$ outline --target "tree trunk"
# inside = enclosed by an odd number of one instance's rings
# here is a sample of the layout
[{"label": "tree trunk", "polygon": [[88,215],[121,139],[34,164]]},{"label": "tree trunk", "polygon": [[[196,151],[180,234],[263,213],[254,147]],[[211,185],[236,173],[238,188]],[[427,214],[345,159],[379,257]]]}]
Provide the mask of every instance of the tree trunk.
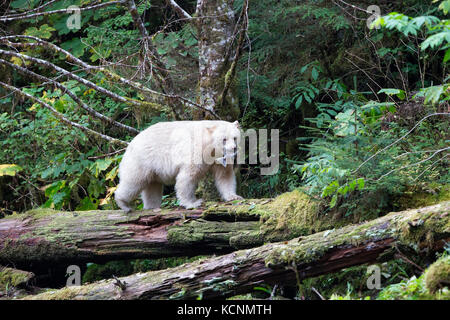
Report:
[{"label": "tree trunk", "polygon": [[284,242],[270,243],[257,248],[238,251],[224,256],[210,258],[169,269],[137,274],[114,280],[107,280],[76,287],[70,287],[29,297],[37,299],[193,299],[200,297],[204,299],[223,298],[252,291],[254,287],[262,283],[273,284],[291,284],[302,279],[336,271],[348,267],[392,258],[393,247],[410,248],[420,254],[433,252],[443,247],[446,241],[450,241],[450,201],[433,206],[393,213],[365,223],[326,231]]},{"label": "tree trunk", "polygon": [[[199,104],[209,110],[215,111],[223,120],[236,120],[239,115],[239,107],[237,91],[237,86],[233,83],[227,91],[225,97],[221,97],[226,81],[233,81],[233,75],[227,80],[227,75],[230,70],[233,60],[233,42],[235,35],[235,17],[233,9],[234,0],[197,0],[197,14],[199,18],[197,24],[199,43],[199,71],[200,75],[199,86]],[[205,115],[201,116],[197,115],[196,119],[203,119]],[[224,101],[219,105],[218,103]]]}]

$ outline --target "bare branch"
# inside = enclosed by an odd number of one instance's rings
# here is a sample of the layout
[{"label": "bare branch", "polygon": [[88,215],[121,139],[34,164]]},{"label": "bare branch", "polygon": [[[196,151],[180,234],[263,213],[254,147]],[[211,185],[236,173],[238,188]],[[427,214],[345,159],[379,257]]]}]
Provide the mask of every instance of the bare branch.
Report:
[{"label": "bare branch", "polygon": [[[352,4],[346,2],[342,0],[336,0],[338,1],[345,5],[350,7],[356,10],[370,14],[373,14],[373,12],[371,12],[362,8],[356,6]],[[338,4],[333,1],[337,6]]]},{"label": "bare branch", "polygon": [[28,15],[35,12],[39,12],[46,7],[47,7],[53,4],[59,0],[52,0],[46,2],[42,5],[33,9],[23,12],[12,14],[5,16],[0,17],[0,18],[5,17],[11,17]]},{"label": "bare branch", "polygon": [[[148,106],[159,111],[161,111],[162,106],[152,103],[144,101],[140,101],[133,99],[121,96],[111,91],[99,86],[95,84],[90,81],[76,75],[75,74],[55,65],[45,60],[33,57],[23,54],[4,50],[0,49],[0,54],[10,56],[14,56],[24,60],[28,60],[33,62],[39,64],[43,65],[59,72],[65,76],[86,85],[86,86],[104,94],[109,97],[118,102],[122,102],[128,105],[143,106]],[[160,108],[155,108],[157,106]]]},{"label": "bare branch", "polygon": [[66,87],[62,84],[56,81],[41,75],[35,73],[27,69],[7,61],[0,58],[0,63],[7,65],[15,69],[24,74],[29,75],[44,82],[50,82],[72,98],[79,106],[85,110],[91,115],[106,123],[110,124],[134,134],[138,134],[140,131],[134,128],[118,122],[100,113],[90,107],[80,99]]},{"label": "bare branch", "polygon": [[[60,9],[56,10],[43,12],[31,13],[32,14],[27,13],[16,15],[9,15],[1,16],[0,18],[0,22],[4,22],[23,19],[28,19],[40,16],[45,16],[53,14],[63,13],[67,13],[67,9]],[[82,7],[81,6],[80,11],[84,11],[88,10],[97,9],[111,5],[119,4],[123,4],[125,0],[121,0],[119,1],[114,1],[106,2],[91,6],[86,7]]]},{"label": "bare branch", "polygon": [[[175,99],[180,101],[185,104],[202,110],[211,113],[215,118],[220,119],[220,117],[212,111],[209,110],[190,100],[177,95],[163,93],[153,90],[152,90],[138,82],[135,82],[128,79],[124,78],[108,69],[100,66],[93,66],[88,64],[76,57],[66,50],[63,49],[50,42],[44,40],[33,36],[21,35],[12,35],[8,36],[0,37],[0,41],[4,42],[6,45],[14,47],[34,47],[40,45],[48,48],[64,55],[68,62],[72,62],[89,72],[95,71],[104,73],[107,78],[111,80],[120,82],[137,90],[152,95],[152,100],[156,103],[161,105],[165,102],[154,96],[160,96],[172,101]],[[9,39],[13,39],[16,38],[20,38],[33,40],[39,43],[18,43],[10,42]]]},{"label": "bare branch", "polygon": [[[450,150],[450,147],[446,147],[435,151],[432,155],[427,158],[415,163],[403,166],[399,168],[396,168],[383,175],[379,178],[374,181],[378,181],[396,171],[397,171],[414,166],[418,165],[431,159],[437,155],[438,154],[447,150]],[[443,157],[448,157],[448,155],[446,155]]]},{"label": "bare branch", "polygon": [[[141,34],[144,53],[144,64],[151,70],[156,67],[157,74],[156,79],[161,89],[165,93],[173,94],[174,90],[173,83],[169,73],[167,71],[164,64],[163,64],[159,55],[150,40],[149,35],[139,14],[134,0],[127,0],[126,3],[128,9],[136,26]],[[178,101],[169,98],[168,103],[172,109],[175,119],[179,120],[183,118],[183,105]]]},{"label": "bare branch", "polygon": [[177,14],[180,18],[191,19],[192,19],[192,16],[190,15],[173,0],[166,0],[166,2],[169,6],[173,7],[172,8]]},{"label": "bare branch", "polygon": [[83,131],[88,134],[104,139],[112,143],[126,146],[128,143],[126,142],[95,131],[79,124],[68,119],[51,106],[45,102],[23,91],[18,88],[14,87],[0,81],[0,86],[17,93],[41,105],[52,112],[55,116],[55,117],[64,122]]},{"label": "bare branch", "polygon": [[[352,172],[353,173],[354,173],[358,171],[362,166],[382,152],[383,152],[399,142],[409,135],[418,126],[425,120],[432,116],[442,115],[446,116],[450,116],[450,113],[434,113],[426,116],[416,123],[416,125],[404,135],[389,145],[375,153],[358,166],[359,167]],[[441,150],[436,150],[439,151]]]}]

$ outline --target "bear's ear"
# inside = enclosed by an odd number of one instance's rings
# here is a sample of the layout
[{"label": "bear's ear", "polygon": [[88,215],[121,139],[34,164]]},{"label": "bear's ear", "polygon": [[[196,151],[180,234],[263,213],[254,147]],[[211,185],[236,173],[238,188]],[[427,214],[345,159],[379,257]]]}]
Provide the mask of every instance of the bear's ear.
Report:
[{"label": "bear's ear", "polygon": [[234,125],[239,129],[240,129],[240,125],[238,121],[236,120],[237,121],[233,122]]}]

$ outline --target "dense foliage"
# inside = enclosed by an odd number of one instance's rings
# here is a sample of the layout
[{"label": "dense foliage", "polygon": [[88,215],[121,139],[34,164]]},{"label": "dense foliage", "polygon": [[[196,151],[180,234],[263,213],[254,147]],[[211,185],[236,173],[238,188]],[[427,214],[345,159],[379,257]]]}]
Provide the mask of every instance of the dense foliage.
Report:
[{"label": "dense foliage", "polygon": [[[260,176],[259,165],[243,165],[240,169],[240,192],[245,198],[270,197],[300,187],[322,202],[325,210],[363,220],[367,212],[374,216],[420,204],[424,205],[450,199],[449,144],[450,81],[448,66],[450,59],[450,0],[432,1],[384,1],[380,6],[381,18],[366,10],[372,2],[362,0],[353,2],[317,0],[299,1],[259,0],[250,3],[246,39],[236,72],[240,109],[239,120],[244,128],[280,129],[280,170],[276,175]],[[71,210],[109,209],[117,208],[112,198],[118,183],[117,171],[124,148],[84,132],[59,120],[53,113],[39,104],[0,87],[0,217],[37,207]],[[39,37],[68,51],[74,56],[97,66],[107,66],[116,73],[156,88],[153,74],[141,66],[141,33],[134,27],[131,14],[117,6],[106,6],[96,10],[82,11],[81,29],[68,29],[66,13],[37,17],[29,20],[0,23],[1,35],[18,34]],[[21,54],[44,58],[52,64],[69,69],[112,92],[143,103],[134,105],[116,101],[73,79],[66,79],[52,69],[14,57],[0,55],[1,59],[17,66],[28,66],[52,79],[64,78],[63,85],[80,100],[105,116],[139,130],[161,121],[174,120],[168,106],[151,101],[150,96],[126,86],[118,85],[104,72],[93,72],[75,67],[64,54],[37,46],[21,47]],[[151,37],[151,41],[171,75],[178,92],[191,99],[196,99],[198,76],[198,35],[194,23],[182,23],[164,0],[138,1],[138,11]],[[72,97],[51,83],[44,83],[0,62],[0,81],[22,88],[24,92],[45,102],[74,122],[124,141],[131,141],[132,133],[99,120],[86,113]],[[423,277],[412,278],[401,262],[386,266],[392,273],[385,285],[398,273],[403,282],[382,291],[379,298],[396,298],[400,295],[420,296],[423,292]],[[150,260],[125,264],[126,272],[117,270],[114,263],[104,268],[92,266],[87,280],[99,279],[99,275],[155,269]],[[37,0],[12,0],[8,8],[19,11],[26,5],[35,8],[42,3]],[[165,188],[163,206],[174,206],[173,188]],[[354,284],[345,283],[347,292],[339,292],[335,299],[352,297]],[[47,10],[66,9],[68,1],[55,1]],[[193,10],[196,1],[186,0],[177,2],[187,10]],[[235,10],[238,17],[245,1],[235,0]],[[322,290],[330,289],[323,283],[337,280],[332,276],[321,280]],[[69,3],[82,6],[92,1],[74,0]],[[261,287],[255,291],[270,293],[272,288]],[[355,272],[364,279],[360,269],[351,269],[349,273]],[[0,42],[0,48],[8,48],[8,43]],[[193,118],[195,114],[189,110],[188,117]]]}]

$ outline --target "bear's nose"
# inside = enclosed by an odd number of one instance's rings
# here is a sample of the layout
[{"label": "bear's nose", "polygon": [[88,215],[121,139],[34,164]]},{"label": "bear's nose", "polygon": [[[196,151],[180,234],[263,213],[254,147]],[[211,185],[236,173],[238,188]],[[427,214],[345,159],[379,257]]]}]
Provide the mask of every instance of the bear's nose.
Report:
[{"label": "bear's nose", "polygon": [[224,148],[224,153],[228,156],[234,156],[234,155],[236,152],[236,146],[231,145]]}]

